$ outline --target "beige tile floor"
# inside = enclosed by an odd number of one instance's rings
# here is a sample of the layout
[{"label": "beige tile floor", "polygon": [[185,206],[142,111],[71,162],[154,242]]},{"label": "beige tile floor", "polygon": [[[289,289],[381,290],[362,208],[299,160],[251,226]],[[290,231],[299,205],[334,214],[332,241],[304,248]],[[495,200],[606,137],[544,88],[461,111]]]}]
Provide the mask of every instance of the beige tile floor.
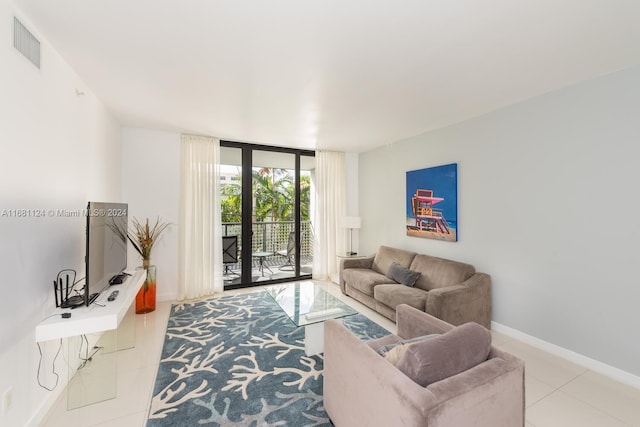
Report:
[{"label": "beige tile floor", "polygon": [[[640,427],[640,390],[622,384],[504,335],[492,331],[494,345],[523,359],[526,365],[526,427]],[[118,352],[118,396],[114,399],[67,412],[64,392],[47,415],[42,425],[46,427],[144,427],[171,303],[159,303],[156,312],[136,316],[136,348]],[[387,329],[395,332],[395,324],[353,300],[342,296],[337,285],[328,282],[323,284],[327,290]],[[250,292],[254,289],[233,290],[228,293]]]}]

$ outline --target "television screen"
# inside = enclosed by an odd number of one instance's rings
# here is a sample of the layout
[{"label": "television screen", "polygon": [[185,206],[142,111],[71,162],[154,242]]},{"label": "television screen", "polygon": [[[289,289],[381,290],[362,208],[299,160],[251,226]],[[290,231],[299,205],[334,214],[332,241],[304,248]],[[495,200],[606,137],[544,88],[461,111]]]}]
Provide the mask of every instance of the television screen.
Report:
[{"label": "television screen", "polygon": [[114,283],[118,283],[118,279],[126,268],[127,260],[128,204],[122,203],[89,202],[87,209],[86,250],[85,259],[86,264],[84,302],[88,307],[105,288]]}]

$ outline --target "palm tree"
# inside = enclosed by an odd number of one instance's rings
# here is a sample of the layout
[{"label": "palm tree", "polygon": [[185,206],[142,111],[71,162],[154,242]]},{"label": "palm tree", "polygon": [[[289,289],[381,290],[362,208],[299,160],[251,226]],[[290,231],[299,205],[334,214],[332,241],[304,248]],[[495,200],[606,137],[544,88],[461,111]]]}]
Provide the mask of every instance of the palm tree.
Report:
[{"label": "palm tree", "polygon": [[290,221],[293,217],[294,199],[290,197],[291,192],[289,190],[293,185],[293,180],[291,175],[286,169],[270,168],[263,168],[253,172],[253,192],[255,200],[254,207],[255,218],[257,222],[268,221],[276,222],[285,221]]},{"label": "palm tree", "polygon": [[[293,221],[295,217],[295,187],[293,177],[289,170],[277,168],[262,168],[252,170],[252,190],[253,204],[252,223],[272,222],[272,226],[263,225],[262,232],[269,232],[269,238],[261,234],[264,240],[257,236],[253,244],[263,245],[268,241],[274,246],[285,240],[292,228],[280,226],[276,223]],[[236,179],[232,179],[230,183],[222,185],[221,191],[222,199],[221,203],[222,215],[222,223],[240,223],[242,219],[242,187],[241,176],[239,172]],[[300,179],[301,201],[300,211],[302,221],[309,221],[311,179],[309,175],[302,175]]]},{"label": "palm tree", "polygon": [[[270,221],[276,222],[293,220],[295,207],[295,188],[292,175],[286,169],[270,168],[261,168],[253,172],[252,192],[254,199],[254,222]],[[221,191],[222,198],[221,205],[223,222],[241,222],[242,196],[242,184],[240,179],[242,175],[238,174],[238,179],[222,186]],[[310,193],[311,184],[309,175],[302,175],[300,179],[301,199],[301,220],[309,221]]]},{"label": "palm tree", "polygon": [[[242,189],[241,180],[239,179],[229,184],[225,184],[221,186],[221,216],[222,222],[241,222],[242,204]],[[238,178],[242,177],[239,173]]]}]

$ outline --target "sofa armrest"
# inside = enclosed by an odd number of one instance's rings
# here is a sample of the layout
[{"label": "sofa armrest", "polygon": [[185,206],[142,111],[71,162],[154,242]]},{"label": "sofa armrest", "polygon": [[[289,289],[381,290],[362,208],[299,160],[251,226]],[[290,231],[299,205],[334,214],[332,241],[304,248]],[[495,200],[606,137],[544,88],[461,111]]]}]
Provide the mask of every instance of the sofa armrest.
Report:
[{"label": "sofa armrest", "polygon": [[484,273],[476,273],[465,281],[460,284],[433,289],[428,292],[425,311],[428,313],[453,325],[458,325],[472,321],[476,322],[490,330],[491,324],[491,279],[489,275]]},{"label": "sofa armrest", "polygon": [[358,268],[371,269],[373,264],[374,255],[368,257],[362,258],[341,258],[339,266],[339,281],[342,293],[346,295],[345,282],[343,276],[343,270],[351,268]]},{"label": "sofa armrest", "polygon": [[428,414],[438,403],[430,391],[414,382],[373,350],[363,341],[359,339],[338,320],[327,320],[324,327],[324,340],[325,338],[323,385],[324,391],[324,406],[335,427],[367,426],[372,427],[386,427],[396,425],[411,427],[423,426]]},{"label": "sofa armrest", "polygon": [[396,311],[397,335],[403,339],[408,339],[421,336],[438,333],[443,333],[453,328],[452,325],[433,316],[406,304],[401,304],[397,306]]},{"label": "sofa armrest", "polygon": [[341,258],[341,269],[354,268],[366,268],[370,269],[372,267],[374,256],[372,256],[361,258]]}]

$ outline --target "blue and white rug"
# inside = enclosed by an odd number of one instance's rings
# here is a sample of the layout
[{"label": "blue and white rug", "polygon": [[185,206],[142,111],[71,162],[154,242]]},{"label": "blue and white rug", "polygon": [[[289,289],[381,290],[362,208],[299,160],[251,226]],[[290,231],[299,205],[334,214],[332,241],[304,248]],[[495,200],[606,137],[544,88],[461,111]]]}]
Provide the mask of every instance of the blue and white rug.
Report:
[{"label": "blue and white rug", "polygon": [[[332,426],[323,406],[323,355],[306,356],[304,352],[304,328],[295,326],[271,298],[262,290],[250,294],[216,297],[199,302],[173,305],[169,320],[148,419],[147,427],[182,426],[243,426],[250,427],[273,426]],[[343,322],[363,340],[385,336],[388,331],[361,315],[345,317]]]}]

